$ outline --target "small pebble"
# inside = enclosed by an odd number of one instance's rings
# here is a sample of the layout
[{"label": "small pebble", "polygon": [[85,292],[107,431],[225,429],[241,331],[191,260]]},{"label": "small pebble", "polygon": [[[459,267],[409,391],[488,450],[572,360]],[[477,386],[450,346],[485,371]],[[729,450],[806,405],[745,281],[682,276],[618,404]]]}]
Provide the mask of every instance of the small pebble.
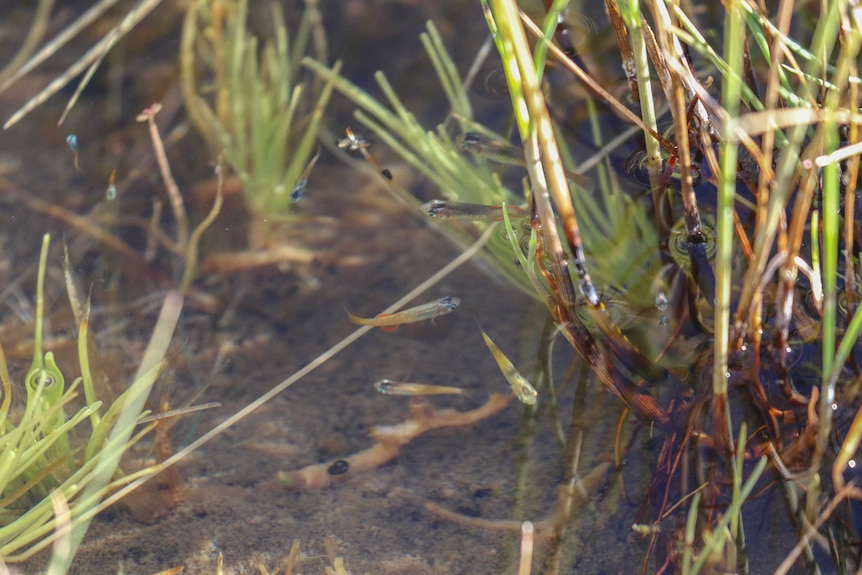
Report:
[{"label": "small pebble", "polygon": [[337,460],[333,462],[327,470],[327,473],[334,476],[343,474],[347,472],[349,468],[349,463],[345,460]]}]

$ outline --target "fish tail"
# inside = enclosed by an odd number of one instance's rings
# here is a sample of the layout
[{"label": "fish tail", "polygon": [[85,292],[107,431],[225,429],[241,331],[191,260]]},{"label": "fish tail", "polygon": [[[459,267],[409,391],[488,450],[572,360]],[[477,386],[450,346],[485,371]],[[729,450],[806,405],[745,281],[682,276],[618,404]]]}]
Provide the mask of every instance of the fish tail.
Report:
[{"label": "fish tail", "polygon": [[349,311],[347,311],[348,318],[351,323],[358,325],[368,325],[368,320],[354,314]]}]

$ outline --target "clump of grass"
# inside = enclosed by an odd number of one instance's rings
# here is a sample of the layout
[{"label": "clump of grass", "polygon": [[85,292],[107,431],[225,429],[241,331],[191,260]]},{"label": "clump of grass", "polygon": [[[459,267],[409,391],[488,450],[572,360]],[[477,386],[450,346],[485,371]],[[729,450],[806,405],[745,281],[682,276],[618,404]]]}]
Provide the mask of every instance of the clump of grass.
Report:
[{"label": "clump of grass", "polygon": [[[307,63],[361,107],[355,118],[435,184],[447,199],[501,206],[508,243],[521,267],[508,267],[507,276],[545,302],[555,325],[602,384],[626,405],[618,429],[631,417],[657,432],[663,445],[647,506],[654,515],[650,554],[660,544],[685,550],[676,556],[661,548],[659,556],[688,574],[705,569],[732,572],[748,570],[742,514],[745,504],[768,467],[791,504],[788,518],[801,540],[779,572],[801,555],[811,573],[826,568],[848,573],[858,567],[851,519],[838,513],[840,500],[862,498],[859,490],[845,483],[844,473],[862,438],[862,409],[851,426],[848,417],[858,407],[858,340],[862,326],[858,303],[855,205],[860,156],[858,62],[862,36],[862,11],[849,3],[822,4],[808,47],[788,37],[794,3],[783,3],[774,18],[748,2],[726,2],[722,47],[713,46],[700,31],[703,26],[679,4],[606,1],[640,117],[625,108],[552,41],[566,2],[554,2],[541,28],[524,15],[513,0],[483,0],[482,5],[503,63],[529,179],[523,194],[508,190],[459,153],[445,123],[433,131],[424,130],[381,74],[375,76],[389,107],[317,63]],[[622,193],[611,172],[600,172],[600,188],[592,194],[566,181],[558,127],[551,121],[542,81],[547,53],[587,85],[597,99],[613,107],[643,132],[651,205],[646,208]],[[461,81],[430,25],[426,45],[461,131],[476,131]],[[821,385],[799,390],[787,358],[790,336],[797,327],[810,335],[805,354],[820,353]],[[652,343],[630,338],[614,309],[617,298],[648,320]],[[681,483],[680,457],[707,457],[714,474],[699,485]],[[657,131],[661,114],[649,84],[657,77],[674,125],[664,136]],[[813,523],[830,543],[831,566],[812,552]],[[663,380],[682,393],[671,402],[658,400],[648,383]],[[527,205],[530,228],[520,229],[505,204]],[[688,525],[660,535],[659,523],[674,513]],[[769,64],[762,94],[754,64],[759,58]],[[546,564],[559,567],[559,540],[553,541]],[[672,348],[684,349],[685,362],[667,363]],[[717,72],[721,78],[720,94],[703,78]],[[839,290],[849,303],[844,318],[837,311]],[[813,294],[811,311],[799,304],[807,289]],[[552,378],[546,375],[548,400],[554,401]],[[820,479],[831,463],[832,485]],[[789,436],[785,422],[793,420],[798,431]],[[712,381],[705,389],[691,382],[702,378]],[[532,49],[525,28],[537,39]],[[837,453],[829,438],[842,444]]]},{"label": "clump of grass", "polygon": [[[340,92],[359,106],[354,118],[381,144],[389,147],[431,182],[442,199],[494,206],[523,204],[524,197],[520,190],[513,190],[504,185],[487,158],[481,155],[467,153],[456,141],[458,136],[470,132],[479,132],[497,141],[506,141],[503,137],[475,122],[466,87],[435,26],[430,21],[420,38],[438,77],[443,91],[451,107],[451,114],[433,129],[427,129],[406,107],[382,72],[375,73],[375,79],[388,105],[382,103],[360,87],[339,75],[337,67],[330,69],[316,60],[306,58],[302,63],[330,83]],[[508,244],[508,239],[499,233],[488,242],[487,248],[495,268],[514,284],[532,295],[532,290],[521,274],[516,271]],[[488,228],[488,221],[474,221],[465,230],[464,221],[444,226],[445,233],[465,245],[472,242],[476,234]],[[418,209],[422,202],[395,181],[387,181],[389,188],[404,202]],[[516,237],[524,237],[519,229]]]},{"label": "clump of grass", "polygon": [[[526,206],[530,196],[519,187],[514,189],[501,180],[497,162],[524,165],[523,157],[520,161],[510,155],[519,148],[507,146],[506,159],[491,152],[476,151],[465,142],[465,134],[475,134],[502,147],[507,140],[493,128],[476,122],[468,91],[476,66],[462,79],[434,23],[428,22],[427,29],[420,38],[449,105],[450,114],[433,129],[426,128],[406,106],[382,72],[375,73],[375,80],[384,97],[381,102],[371,94],[317,61],[305,59],[303,63],[327,80],[333,82],[336,89],[357,104],[356,120],[382,144],[388,147],[425,177],[433,185],[438,197],[450,202],[469,203],[487,206]],[[575,204],[591,211],[582,231],[599,276],[606,280],[606,285],[627,285],[628,292],[648,297],[653,291],[651,286],[638,283],[663,265],[648,249],[657,245],[658,239],[647,215],[616,187],[602,186],[596,190],[588,189],[580,172],[599,163],[613,147],[620,144],[616,141],[578,166],[564,148],[568,178]],[[513,220],[510,230],[491,239],[487,248],[494,267],[508,280],[532,296],[541,294],[516,266],[511,254],[510,239],[526,251],[530,236],[528,219],[521,217]],[[470,226],[481,232],[489,226],[487,219],[476,215],[465,231],[464,222],[471,217],[459,217],[457,222],[436,220],[445,234],[465,244],[472,240]],[[383,181],[401,200],[435,217],[431,211],[395,181]],[[630,226],[620,224],[619,218],[625,218]],[[604,249],[608,245],[619,248],[611,251]],[[625,234],[635,228],[639,234]],[[643,308],[642,296],[638,308]],[[636,252],[640,257],[629,257]]]},{"label": "clump of grass", "polygon": [[[140,476],[155,473],[155,467],[129,474],[119,468],[121,455],[152,429],[151,425],[135,431],[136,423],[151,389],[163,368],[163,359],[181,308],[181,298],[174,294],[168,296],[144,358],[132,384],[108,407],[97,399],[88,357],[89,303],[82,305],[75,294],[71,273],[66,269],[70,301],[78,321],[78,351],[81,376],[67,385],[67,379],[50,351],[43,353],[43,334],[44,284],[49,242],[47,234],[42,245],[37,285],[33,363],[22,381],[27,397],[22,413],[12,405],[13,385],[0,347],[0,380],[3,386],[3,401],[0,407],[0,508],[0,560],[7,562],[23,561],[61,537],[67,541],[61,554],[55,549],[54,560],[59,572],[65,572],[91,519],[99,509],[101,500],[115,490]],[[74,399],[83,391],[85,405],[70,416],[66,415]]]},{"label": "clump of grass", "polygon": [[[210,2],[194,2],[189,5],[184,24],[181,51],[181,68],[184,96],[189,118],[208,144],[214,155],[223,154],[242,181],[244,198],[255,222],[283,218],[288,212],[291,201],[299,197],[312,168],[319,124],[333,87],[302,78],[299,60],[313,49],[317,58],[326,59],[326,46],[316,2],[309,0],[297,32],[291,44],[280,6],[272,2],[273,38],[263,42],[247,30],[248,0],[214,0]],[[269,239],[265,231],[258,238],[254,222],[250,242],[253,248]],[[200,85],[200,76],[205,78],[205,86]],[[204,97],[205,90],[212,94],[211,98]]]},{"label": "clump of grass", "polygon": [[[792,502],[789,520],[799,531],[801,554],[812,573],[820,569],[810,546],[811,534],[802,515],[818,514],[818,525],[828,526],[833,562],[838,571],[855,569],[845,519],[828,520],[837,500],[860,497],[859,491],[844,488],[843,473],[862,433],[856,426],[834,424],[833,412],[857,405],[853,383],[854,362],[846,363],[858,341],[860,318],[839,323],[835,308],[840,244],[853,245],[854,224],[846,223],[841,237],[839,199],[843,191],[847,222],[851,220],[858,166],[858,89],[858,59],[862,36],[858,10],[837,4],[826,7],[807,49],[787,40],[790,11],[780,12],[777,26],[765,14],[744,3],[727,3],[723,49],[712,48],[682,8],[648,1],[651,20],[645,18],[638,3],[609,3],[619,38],[631,59],[630,81],[639,88],[659,240],[656,247],[669,245],[671,231],[664,218],[680,209],[670,202],[669,169],[658,149],[669,151],[680,173],[681,235],[691,266],[668,262],[689,286],[668,295],[672,310],[684,303],[704,317],[676,313],[667,319],[675,330],[694,326],[697,336],[711,339],[711,349],[696,362],[713,375],[711,389],[691,391],[710,408],[700,416],[681,405],[661,406],[642,385],[632,386],[655,360],[629,341],[617,327],[606,300],[595,302],[588,295],[576,237],[567,232],[564,244],[554,233],[553,213],[575,222],[568,190],[557,184],[559,168],[545,161],[556,156],[552,130],[545,127],[545,104],[519,19],[538,37],[548,39],[557,17],[550,13],[543,31],[520,14],[512,1],[490,0],[484,5],[507,72],[515,116],[528,156],[533,151],[531,190],[542,225],[526,255],[515,251],[544,294],[556,323],[609,390],[619,396],[637,419],[665,432],[665,456],[656,469],[674,469],[670,462],[692,442],[712,455],[720,480],[681,487],[677,500],[688,504],[688,527],[675,535],[685,550],[681,570],[692,574],[706,567],[727,571],[748,570],[741,509],[768,462],[763,456],[744,482],[745,456],[773,445],[773,463],[779,484]],[[822,325],[820,337],[822,383],[805,394],[796,388],[787,360],[788,336],[795,324],[813,321]],[[722,75],[722,94],[717,100],[693,72],[693,64],[680,42],[709,58]],[[657,113],[647,82],[651,75],[659,78],[675,123],[672,141],[655,133]],[[705,230],[692,174],[701,160],[714,201],[715,239]],[[749,390],[745,418],[765,436],[732,435],[732,414],[742,410],[730,402],[732,384]],[[757,46],[771,65],[765,98],[759,95],[753,69],[744,54],[749,45]],[[582,291],[598,332],[584,330],[583,321],[573,310],[572,294]],[[818,302],[821,275],[824,304],[811,316],[794,303],[810,285]],[[854,257],[845,257],[847,299],[855,300]],[[755,192],[755,204],[746,214],[755,225],[746,225],[741,213],[745,185]],[[787,437],[775,414],[800,422],[801,433]],[[838,169],[841,123],[846,126],[843,159],[856,156],[843,173]],[[575,194],[578,215],[596,218],[597,210]],[[824,255],[802,249],[809,226]],[[783,458],[805,461],[805,473],[788,473]],[[832,460],[833,485],[829,488],[819,479],[825,463]],[[583,77],[578,64],[552,47],[559,61]],[[844,438],[838,457],[828,446],[828,437]],[[757,170],[747,172],[740,160],[742,146]],[[805,64],[776,65],[791,54],[801,56]],[[674,482],[675,471],[652,479],[653,485]],[[652,502],[659,519],[669,510],[666,502]],[[763,351],[773,356],[771,369],[759,364]],[[822,196],[823,226],[812,208]],[[778,278],[774,291],[768,289],[774,273]],[[579,271],[575,279],[566,272],[570,267]],[[837,334],[844,334],[836,357]],[[804,484],[805,496],[793,485]],[[687,421],[682,429],[671,421]],[[734,485],[728,494],[722,483]]]}]

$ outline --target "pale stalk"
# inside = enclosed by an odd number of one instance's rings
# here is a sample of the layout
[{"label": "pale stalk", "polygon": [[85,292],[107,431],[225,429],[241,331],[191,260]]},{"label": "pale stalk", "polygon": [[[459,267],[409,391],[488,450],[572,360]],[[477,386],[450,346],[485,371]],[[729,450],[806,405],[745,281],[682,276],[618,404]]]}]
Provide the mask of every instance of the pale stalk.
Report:
[{"label": "pale stalk", "polygon": [[[839,203],[839,182],[841,177],[838,164],[831,161],[822,168],[823,194],[823,288],[824,292],[822,336],[822,382],[819,412],[820,422],[817,447],[814,458],[817,462],[827,448],[832,427],[833,405],[836,393],[836,380],[831,376],[843,365],[837,363],[836,340],[837,287],[840,224]],[[837,88],[828,92],[825,103],[825,118],[820,128],[824,135],[823,155],[831,155],[838,147],[838,127],[834,113],[842,104],[853,63],[857,61],[862,40],[859,29],[844,29],[842,36],[841,50],[832,82]],[[846,330],[844,338],[852,337],[851,342],[857,339]],[[828,58],[828,54],[823,53],[824,59]],[[862,11],[855,7],[857,14]]]},{"label": "pale stalk", "polygon": [[[785,210],[791,194],[795,192],[799,160],[799,151],[810,127],[804,124],[794,124],[786,136],[788,141],[782,148],[780,157],[775,168],[775,175],[769,184],[767,209],[765,218],[761,219],[762,227],[754,239],[755,259],[749,267],[742,285],[742,290],[739,303],[740,309],[748,307],[753,296],[753,286],[757,284],[769,260],[772,245],[775,240],[781,215]],[[837,9],[839,2],[828,3],[828,11],[818,22],[812,42],[812,53],[818,54],[822,53],[822,46],[834,45],[837,27]],[[792,7],[783,2],[779,13],[779,26],[789,27]],[[800,88],[800,101],[810,101],[818,88],[812,83],[805,83]],[[807,71],[820,74],[821,63],[816,60],[808,62]],[[781,63],[779,55],[783,51],[779,50],[773,57],[777,60],[773,64],[773,69]]]},{"label": "pale stalk", "polygon": [[[667,67],[664,75],[668,77],[669,86],[663,86],[671,106],[674,129],[678,151],[678,164],[680,171],[681,196],[683,201],[685,227],[689,243],[700,243],[704,241],[700,216],[697,205],[691,168],[692,164],[686,101],[683,87],[687,83],[685,76],[690,75],[679,41],[671,32],[672,23],[663,2],[656,0],[652,0],[651,7],[655,22],[657,39],[660,44],[663,57],[661,61]],[[711,293],[705,296],[711,299]],[[702,108],[702,103],[698,102]],[[675,65],[671,66],[672,61]]]},{"label": "pale stalk", "polygon": [[[733,216],[739,139],[736,126],[739,114],[742,83],[740,76],[733,74],[725,78],[722,87],[722,104],[727,113],[722,125],[725,138],[720,145],[720,162],[721,176],[719,181],[718,200],[716,219],[716,273],[714,321],[713,407],[716,435],[720,445],[732,450],[731,421],[728,405],[728,346],[730,318],[732,255],[733,245]],[[744,27],[738,0],[729,0],[726,5],[724,57],[732,69],[742,70],[743,61]]]},{"label": "pale stalk", "polygon": [[[571,292],[571,277],[555,223],[551,199],[562,222],[566,239],[574,257],[574,262],[580,282],[580,289],[591,305],[598,305],[599,299],[585,264],[583,249],[568,184],[551,122],[524,28],[520,23],[520,12],[515,0],[492,0],[492,18],[499,31],[497,40],[506,68],[519,130],[524,144],[525,157],[539,216],[542,220],[547,252],[561,264],[555,271],[560,286]],[[563,305],[574,304],[575,293],[568,293]]]},{"label": "pale stalk", "polygon": [[[644,122],[648,127],[657,132],[657,122],[651,84],[649,62],[644,34],[639,0],[630,0],[627,4],[621,8],[621,13],[626,23],[631,41],[639,88],[641,115]],[[658,141],[645,134],[647,164],[654,202],[657,208],[658,198],[662,192],[661,177],[662,160]]]}]

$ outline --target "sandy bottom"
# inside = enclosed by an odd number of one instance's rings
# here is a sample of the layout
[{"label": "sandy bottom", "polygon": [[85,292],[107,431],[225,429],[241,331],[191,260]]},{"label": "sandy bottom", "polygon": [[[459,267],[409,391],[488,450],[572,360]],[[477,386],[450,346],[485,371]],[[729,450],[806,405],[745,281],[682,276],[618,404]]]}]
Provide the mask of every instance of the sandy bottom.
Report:
[{"label": "sandy bottom", "polygon": [[[407,416],[409,399],[380,395],[372,384],[383,378],[459,386],[468,390],[463,396],[428,398],[432,406],[467,411],[481,406],[491,393],[508,393],[507,385],[481,339],[476,320],[525,368],[531,365],[535,335],[543,320],[543,309],[471,262],[431,289],[421,302],[450,294],[463,298],[457,311],[431,323],[406,326],[391,334],[377,329],[183,461],[178,468],[184,484],[175,491],[176,507],[169,509],[167,493],[152,490],[132,501],[136,512],[121,507],[106,512],[95,521],[75,563],[77,573],[110,573],[122,566],[127,573],[151,573],[183,564],[190,573],[214,572],[217,553],[223,553],[226,573],[254,572],[258,559],[272,570],[285,558],[294,539],[302,541],[304,572],[321,572],[325,563],[324,539],[332,536],[352,573],[495,573],[512,568],[518,534],[460,525],[426,511],[426,500],[466,516],[485,519],[543,519],[553,507],[560,471],[559,454],[545,416],[541,421],[529,456],[520,448],[519,432],[525,408],[516,401],[494,416],[469,427],[433,430],[406,445],[396,459],[373,471],[345,474],[336,485],[320,489],[289,489],[278,482],[279,473],[340,459],[372,446],[371,427],[401,423]],[[179,423],[173,433],[176,447],[209,429],[308,362],[355,328],[346,319],[345,309],[371,316],[460,253],[414,214],[401,208],[375,184],[347,192],[334,186],[317,198],[324,205],[341,205],[334,222],[317,230],[314,244],[327,244],[325,265],[307,267],[300,274],[320,285],[298,289],[299,275],[271,269],[235,275],[224,282],[244,284],[230,321],[193,311],[186,316],[187,343],[174,371],[173,397],[189,397],[195,390],[191,372],[207,387],[197,402],[220,401],[223,406]],[[518,461],[527,461],[531,469],[520,495],[522,512],[514,513]],[[334,181],[357,177],[344,167],[331,165],[326,172]],[[600,507],[590,507],[583,515],[604,525]],[[585,465],[597,465],[599,457],[591,447],[584,457]],[[219,345],[224,350],[222,367],[211,373]],[[142,524],[133,517],[142,516],[153,524]]]}]

